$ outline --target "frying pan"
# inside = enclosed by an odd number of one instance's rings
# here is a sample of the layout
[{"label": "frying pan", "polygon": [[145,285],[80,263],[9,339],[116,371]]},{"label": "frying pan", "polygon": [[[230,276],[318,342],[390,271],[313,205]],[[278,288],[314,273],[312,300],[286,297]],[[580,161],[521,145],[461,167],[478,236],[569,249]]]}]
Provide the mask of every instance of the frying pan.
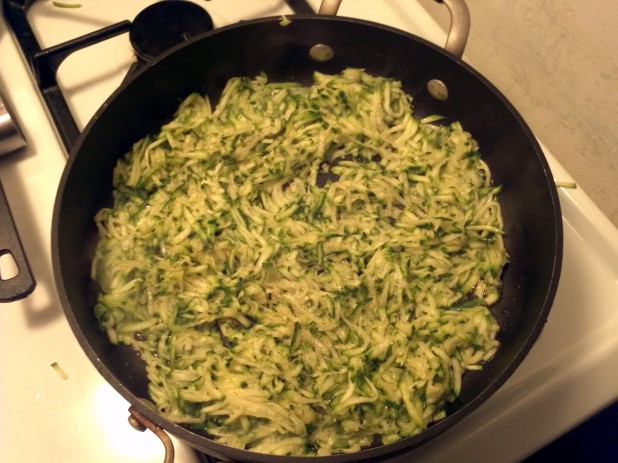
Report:
[{"label": "frying pan", "polygon": [[[145,418],[201,451],[222,459],[250,462],[325,461],[331,462],[372,461],[413,449],[452,426],[490,397],[517,368],[536,340],[548,316],[557,287],[562,259],[562,230],[560,208],[551,172],[542,152],[526,123],[500,92],[480,74],[453,55],[413,35],[382,25],[341,16],[290,16],[291,24],[283,26],[280,18],[264,18],[231,25],[197,37],[161,56],[122,85],[104,104],[89,123],[71,153],[58,190],[52,225],[52,248],[58,292],[69,323],[87,356],[107,381]],[[226,81],[233,76],[254,76],[264,71],[271,81],[294,81],[309,84],[313,70],[335,74],[347,67],[364,68],[368,73],[399,79],[412,98],[417,116],[436,114],[446,116],[446,124],[457,119],[475,137],[497,183],[504,187],[500,196],[504,216],[505,242],[511,258],[503,276],[503,298],[491,309],[501,326],[499,339],[502,344],[495,357],[480,371],[466,373],[460,397],[447,407],[447,417],[421,433],[395,443],[350,454],[321,457],[276,457],[223,446],[189,429],[167,421],[146,405],[147,381],[142,363],[130,348],[110,344],[105,333],[99,329],[93,311],[97,293],[89,277],[94,245],[97,239],[93,216],[101,207],[110,205],[112,171],[118,159],[140,138],[159,129],[172,116],[181,100],[195,90],[216,101]],[[448,98],[432,96],[426,87],[429,81],[440,81],[448,91]],[[326,45],[333,55],[313,60],[309,51],[317,44]]]}]

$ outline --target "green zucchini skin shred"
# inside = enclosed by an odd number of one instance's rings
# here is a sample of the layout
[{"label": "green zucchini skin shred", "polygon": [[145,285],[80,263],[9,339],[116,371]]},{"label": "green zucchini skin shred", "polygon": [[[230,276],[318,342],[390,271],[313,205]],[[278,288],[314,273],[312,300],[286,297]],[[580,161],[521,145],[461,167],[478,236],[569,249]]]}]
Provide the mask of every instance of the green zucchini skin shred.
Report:
[{"label": "green zucchini skin shred", "polygon": [[348,69],[336,75],[315,74],[313,86],[269,82],[266,76],[231,78],[216,106],[199,94],[191,94],[160,132],[137,142],[114,169],[114,206],[100,210],[95,219],[100,234],[91,273],[101,289],[94,312],[112,342],[133,346],[146,364],[151,400],[166,419],[190,426],[226,445],[274,455],[326,455],[359,451],[377,443],[387,444],[418,433],[445,416],[445,404],[458,398],[464,371],[480,369],[497,351],[499,326],[488,308],[500,298],[502,271],[509,258],[504,246],[499,192],[473,138],[457,123],[436,125],[437,118],[415,119],[411,99],[396,80],[372,76],[359,69]]}]

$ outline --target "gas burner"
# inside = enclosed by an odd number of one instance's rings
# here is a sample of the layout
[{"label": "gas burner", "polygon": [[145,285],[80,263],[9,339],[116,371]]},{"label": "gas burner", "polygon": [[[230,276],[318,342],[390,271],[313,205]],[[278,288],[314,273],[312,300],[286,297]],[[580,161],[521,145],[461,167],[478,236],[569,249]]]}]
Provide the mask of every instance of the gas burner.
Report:
[{"label": "gas burner", "polygon": [[152,60],[166,51],[183,42],[202,33],[212,30],[214,26],[210,14],[197,4],[181,0],[165,0],[153,4],[143,10],[134,18],[129,33],[130,41],[138,59],[147,62]]}]

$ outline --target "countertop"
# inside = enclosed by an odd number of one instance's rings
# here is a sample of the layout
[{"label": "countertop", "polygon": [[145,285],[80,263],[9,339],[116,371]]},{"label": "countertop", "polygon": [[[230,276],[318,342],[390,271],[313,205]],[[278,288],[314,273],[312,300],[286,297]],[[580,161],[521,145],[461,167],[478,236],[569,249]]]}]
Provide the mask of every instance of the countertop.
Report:
[{"label": "countertop", "polygon": [[[584,2],[549,0],[543,2],[475,0],[467,2],[471,17],[471,29],[464,59],[492,82],[513,104],[522,115],[538,138],[542,141],[614,225],[618,226],[618,132],[618,51],[618,30],[615,26],[618,15],[618,4],[611,0]],[[418,0],[446,31],[449,20],[448,10],[432,0]]]}]

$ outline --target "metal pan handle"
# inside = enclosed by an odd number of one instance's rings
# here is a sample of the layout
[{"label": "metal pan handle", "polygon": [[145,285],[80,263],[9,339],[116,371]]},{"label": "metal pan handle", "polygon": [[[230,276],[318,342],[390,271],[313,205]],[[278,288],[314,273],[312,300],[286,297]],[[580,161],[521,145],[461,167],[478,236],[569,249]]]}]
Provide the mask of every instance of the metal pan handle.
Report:
[{"label": "metal pan handle", "polygon": [[147,429],[154,433],[161,441],[164,447],[165,454],[164,455],[164,463],[173,463],[175,458],[175,452],[173,444],[168,434],[162,429],[151,421],[133,406],[129,406],[129,415],[128,420],[132,427],[139,431],[144,431]]},{"label": "metal pan handle", "polygon": [[[446,42],[444,49],[456,58],[461,58],[465,49],[470,29],[470,13],[464,0],[434,0],[438,3],[444,3],[449,10],[451,22]],[[336,15],[341,4],[342,0],[323,0],[319,9],[318,14],[323,15]]]}]

